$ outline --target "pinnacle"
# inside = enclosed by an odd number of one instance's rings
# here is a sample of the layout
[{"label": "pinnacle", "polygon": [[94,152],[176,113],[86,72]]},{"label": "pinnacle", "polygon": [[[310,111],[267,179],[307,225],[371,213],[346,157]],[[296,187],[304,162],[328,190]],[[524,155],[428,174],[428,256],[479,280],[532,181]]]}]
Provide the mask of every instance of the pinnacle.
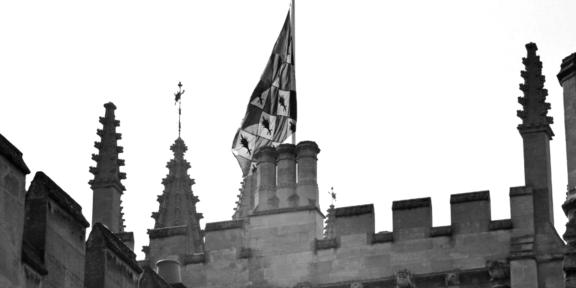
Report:
[{"label": "pinnacle", "polygon": [[103,125],[101,129],[97,129],[97,134],[101,140],[95,142],[94,147],[98,149],[98,154],[92,154],[92,158],[96,163],[96,167],[90,167],[90,172],[94,175],[94,179],[89,184],[94,188],[99,188],[113,186],[117,187],[122,193],[125,189],[120,180],[126,179],[126,174],[120,171],[120,167],[125,165],[124,159],[119,159],[118,154],[123,152],[123,147],[119,146],[117,142],[121,138],[121,134],[116,132],[116,128],[119,124],[119,121],[115,119],[114,111],[116,107],[111,101],[103,105],[106,108],[105,117],[100,117],[99,122]]},{"label": "pinnacle", "polygon": [[553,122],[552,117],[546,115],[551,107],[549,103],[545,102],[548,92],[544,87],[545,78],[542,74],[542,63],[539,56],[536,54],[537,48],[536,43],[526,43],[527,57],[522,59],[526,70],[520,72],[524,82],[519,85],[519,89],[523,92],[523,96],[518,98],[518,103],[522,105],[522,110],[517,111],[517,116],[522,119],[522,123],[518,127],[521,134],[532,132],[544,131],[550,138],[554,135],[550,127]]},{"label": "pinnacle", "polygon": [[158,196],[159,208],[158,212],[152,213],[155,220],[155,229],[187,224],[197,225],[200,215],[196,210],[196,203],[200,200],[193,194],[192,187],[194,181],[188,174],[188,169],[191,167],[189,162],[184,158],[184,154],[187,148],[182,138],[178,137],[170,148],[174,153],[174,157],[167,163],[168,175],[161,181],[165,188],[163,194]]}]

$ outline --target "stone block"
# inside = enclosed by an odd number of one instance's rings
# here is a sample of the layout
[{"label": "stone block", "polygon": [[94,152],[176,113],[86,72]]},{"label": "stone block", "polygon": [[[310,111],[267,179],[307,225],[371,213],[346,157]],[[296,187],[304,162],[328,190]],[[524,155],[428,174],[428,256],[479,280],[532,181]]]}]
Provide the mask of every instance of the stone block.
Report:
[{"label": "stone block", "polygon": [[474,192],[451,195],[450,204],[451,202],[451,224],[453,228],[453,233],[474,233],[488,231],[491,216],[489,191],[482,191],[478,192]]},{"label": "stone block", "polygon": [[422,198],[398,201],[394,201],[392,209],[393,211],[393,226],[394,240],[399,241],[408,239],[412,239],[428,237],[429,235],[432,224],[432,214],[431,199],[429,198]]},{"label": "stone block", "polygon": [[374,212],[374,208],[372,204],[362,205],[336,208],[334,212],[335,214],[335,219],[334,223],[335,227],[335,236],[342,236],[342,235],[374,233],[375,228],[374,227],[375,219]]}]

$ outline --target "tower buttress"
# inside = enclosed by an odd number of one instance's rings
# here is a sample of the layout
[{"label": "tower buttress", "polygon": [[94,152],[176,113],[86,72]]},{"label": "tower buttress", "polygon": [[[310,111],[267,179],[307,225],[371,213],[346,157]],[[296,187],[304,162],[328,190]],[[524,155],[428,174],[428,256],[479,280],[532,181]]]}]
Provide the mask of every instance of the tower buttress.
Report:
[{"label": "tower buttress", "polygon": [[553,224],[552,186],[551,182],[550,141],[554,135],[550,126],[553,122],[552,117],[546,115],[551,105],[545,101],[548,92],[544,87],[545,78],[542,74],[542,63],[536,53],[538,47],[533,43],[526,44],[527,53],[527,57],[522,59],[526,70],[520,72],[525,83],[520,84],[520,89],[523,93],[523,97],[518,97],[518,102],[522,105],[523,109],[518,111],[517,115],[522,119],[522,123],[517,127],[523,139],[525,184],[534,189],[534,220],[537,234],[542,228],[549,224]]},{"label": "tower buttress", "polygon": [[118,140],[121,139],[121,134],[116,132],[116,128],[120,125],[120,121],[116,120],[114,112],[117,107],[111,102],[104,104],[105,109],[105,117],[100,117],[99,122],[103,125],[103,129],[98,129],[97,133],[100,137],[100,141],[95,143],[94,147],[98,149],[98,154],[93,154],[92,158],[96,163],[96,167],[90,167],[90,172],[94,175],[94,179],[89,181],[90,186],[93,191],[93,201],[92,224],[101,223],[107,226],[110,231],[114,233],[124,232],[124,224],[121,201],[121,197],[125,188],[121,181],[126,178],[126,174],[120,171],[120,166],[124,166],[124,160],[119,159],[119,154],[123,152],[123,147],[117,145]]},{"label": "tower buttress", "polygon": [[566,226],[566,231],[563,236],[567,244],[563,267],[565,274],[565,283],[567,288],[576,288],[576,52],[563,59],[561,69],[557,77],[563,89],[564,111],[564,116],[566,136],[566,150],[568,177],[568,189],[566,199],[562,207],[568,219]]}]

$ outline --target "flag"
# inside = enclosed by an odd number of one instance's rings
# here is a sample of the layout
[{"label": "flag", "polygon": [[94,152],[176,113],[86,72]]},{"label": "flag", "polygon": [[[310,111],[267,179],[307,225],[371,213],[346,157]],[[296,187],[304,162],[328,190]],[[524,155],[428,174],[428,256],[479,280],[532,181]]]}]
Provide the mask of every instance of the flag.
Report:
[{"label": "flag", "polygon": [[245,177],[250,172],[253,160],[253,154],[259,148],[265,146],[275,146],[286,140],[296,129],[296,120],[297,116],[294,61],[293,32],[290,12],[289,12],[275,44],[268,62],[256,87],[251,95],[244,119],[234,138],[232,149],[234,155],[237,159]]}]

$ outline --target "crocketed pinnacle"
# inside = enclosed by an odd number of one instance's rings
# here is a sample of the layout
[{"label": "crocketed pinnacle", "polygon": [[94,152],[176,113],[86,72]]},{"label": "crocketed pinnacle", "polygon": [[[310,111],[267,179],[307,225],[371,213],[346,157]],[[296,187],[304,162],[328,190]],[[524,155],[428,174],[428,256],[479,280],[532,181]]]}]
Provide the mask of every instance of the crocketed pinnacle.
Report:
[{"label": "crocketed pinnacle", "polygon": [[184,154],[187,150],[187,146],[179,136],[171,147],[175,157],[166,164],[169,172],[162,182],[165,188],[162,195],[158,196],[158,200],[160,208],[158,212],[154,212],[152,216],[155,220],[155,229],[159,228],[186,225],[200,229],[199,221],[202,217],[202,213],[197,213],[195,204],[199,201],[198,197],[193,194],[192,187],[194,180],[187,174],[190,167],[190,163],[184,159]]},{"label": "crocketed pinnacle", "polygon": [[88,182],[92,188],[103,188],[112,186],[116,187],[120,191],[124,191],[125,187],[122,185],[121,180],[126,179],[126,174],[120,171],[120,166],[124,166],[124,160],[118,158],[119,154],[123,152],[123,147],[117,145],[117,141],[121,138],[121,134],[116,132],[116,127],[120,125],[120,121],[115,119],[114,111],[116,107],[113,103],[109,102],[103,106],[106,108],[105,117],[100,117],[99,122],[103,124],[103,129],[98,129],[97,133],[100,137],[100,141],[95,142],[94,146],[98,149],[98,154],[92,154],[92,158],[96,163],[96,167],[90,167],[90,172],[94,175],[94,179]]},{"label": "crocketed pinnacle", "polygon": [[[114,113],[116,106],[111,102],[104,104],[105,110],[105,116],[99,118],[99,122],[103,125],[103,129],[98,129],[97,133],[100,137],[100,141],[95,142],[94,146],[98,149],[98,154],[92,154],[92,159],[97,162],[95,167],[90,167],[90,172],[94,175],[94,179],[89,181],[91,187],[95,194],[105,193],[102,189],[110,189],[114,190],[121,195],[125,189],[124,185],[120,181],[126,178],[126,174],[120,171],[120,166],[124,166],[124,160],[119,158],[119,154],[123,152],[123,147],[119,146],[117,142],[121,138],[121,134],[116,132],[116,128],[120,125],[120,121],[115,119]],[[118,221],[112,221],[119,224],[117,228],[115,224],[111,228],[115,233],[124,231],[124,222],[120,197],[118,196],[117,204],[110,204],[117,207],[106,206],[104,209],[112,209],[103,213],[113,213],[113,217],[119,217]],[[105,221],[99,217],[98,220]],[[105,223],[111,225],[111,223]]]},{"label": "crocketed pinnacle", "polygon": [[546,102],[546,97],[549,93],[544,87],[545,78],[542,74],[542,63],[539,56],[536,55],[537,47],[534,43],[526,43],[527,57],[522,59],[525,66],[525,70],[520,72],[525,83],[520,84],[520,89],[523,93],[523,97],[519,97],[518,101],[524,108],[518,111],[517,115],[522,119],[522,123],[518,127],[521,134],[536,132],[546,132],[551,139],[554,134],[550,126],[553,122],[553,118],[547,115],[550,108],[550,104]]},{"label": "crocketed pinnacle", "polygon": [[254,197],[254,191],[256,183],[256,178],[254,173],[245,177],[241,183],[241,187],[237,196],[238,200],[235,202],[236,206],[234,209],[234,213],[232,217],[234,220],[241,219],[246,217],[250,214],[253,207]]},{"label": "crocketed pinnacle", "polygon": [[327,216],[325,222],[324,233],[324,237],[325,239],[334,238],[335,236],[335,209],[334,205],[330,205],[329,209],[327,211]]}]

